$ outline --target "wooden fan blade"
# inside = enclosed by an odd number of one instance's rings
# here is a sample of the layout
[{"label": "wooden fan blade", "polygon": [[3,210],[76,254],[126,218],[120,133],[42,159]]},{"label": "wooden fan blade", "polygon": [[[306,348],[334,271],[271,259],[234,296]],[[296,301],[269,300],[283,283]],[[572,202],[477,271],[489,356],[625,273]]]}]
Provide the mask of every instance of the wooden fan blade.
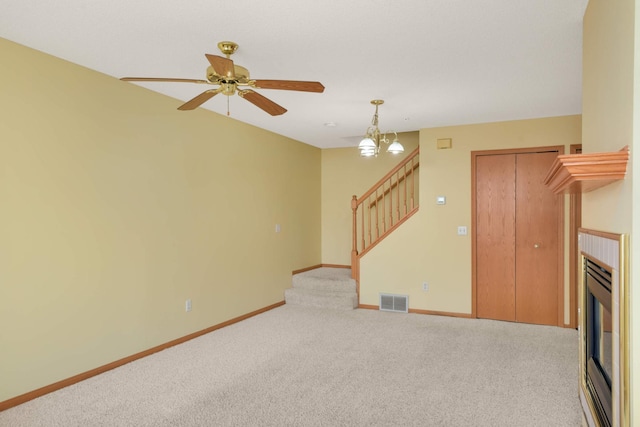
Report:
[{"label": "wooden fan blade", "polygon": [[254,80],[255,84],[253,86],[257,88],[287,90],[311,92],[322,93],[325,88],[320,82],[301,81],[279,80]]},{"label": "wooden fan blade", "polygon": [[218,89],[214,89],[203,92],[192,99],[188,101],[179,107],[177,108],[180,110],[192,110],[198,107],[222,91],[219,87]]},{"label": "wooden fan blade", "polygon": [[210,63],[213,69],[218,75],[231,78],[235,77],[234,65],[233,60],[219,56],[209,54],[205,54],[206,58]]},{"label": "wooden fan blade", "polygon": [[263,110],[273,116],[281,115],[287,111],[286,109],[265,97],[258,93],[252,90],[248,89],[249,90],[238,90],[238,94],[243,98],[247,100]]},{"label": "wooden fan blade", "polygon": [[193,79],[171,78],[162,78],[140,77],[124,77],[119,80],[125,81],[129,81],[152,82],[171,82],[192,83],[196,83],[206,84],[210,83],[206,80]]}]

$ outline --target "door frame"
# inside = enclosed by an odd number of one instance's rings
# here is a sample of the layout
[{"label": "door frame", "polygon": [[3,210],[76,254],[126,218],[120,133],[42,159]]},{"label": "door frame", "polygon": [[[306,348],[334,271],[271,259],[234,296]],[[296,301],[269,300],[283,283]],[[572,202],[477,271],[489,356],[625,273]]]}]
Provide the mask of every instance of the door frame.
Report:
[{"label": "door frame", "polygon": [[[476,195],[477,191],[476,174],[476,160],[477,156],[516,154],[537,153],[555,151],[560,155],[565,153],[565,145],[551,146],[489,150],[471,151],[471,217],[471,227],[472,231],[471,235],[472,245],[471,251],[472,281],[472,307],[471,318],[477,318],[477,266],[476,259],[477,237],[477,214],[476,210],[477,202]],[[565,227],[564,222],[565,210],[564,197],[558,195],[562,198],[558,205],[557,221],[558,223],[558,260],[557,297],[558,309],[557,326],[565,327],[564,318],[564,294],[565,290],[564,281],[564,235]]]}]

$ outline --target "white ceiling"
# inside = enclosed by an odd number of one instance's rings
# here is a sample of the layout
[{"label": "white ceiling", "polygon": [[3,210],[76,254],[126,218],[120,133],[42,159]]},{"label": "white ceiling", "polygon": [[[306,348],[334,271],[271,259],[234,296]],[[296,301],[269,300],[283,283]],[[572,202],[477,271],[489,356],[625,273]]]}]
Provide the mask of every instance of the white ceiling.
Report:
[{"label": "white ceiling", "polygon": [[[581,112],[581,83],[582,22],[587,0],[226,0],[55,0],[0,0],[0,36],[114,77],[137,76],[204,79],[208,64],[204,53],[220,55],[216,42],[230,39],[241,46],[231,59],[250,70],[252,78],[320,81],[326,88],[323,94],[262,89],[258,91],[290,111],[281,116],[272,117],[236,95],[230,98],[231,117],[321,148],[355,146],[370,123],[375,109],[369,102],[377,97],[385,101],[380,110],[380,130],[410,131],[429,127],[577,114]],[[190,83],[144,83],[147,88],[177,98],[176,108],[207,88]],[[226,98],[216,96],[201,107],[226,115]]]}]

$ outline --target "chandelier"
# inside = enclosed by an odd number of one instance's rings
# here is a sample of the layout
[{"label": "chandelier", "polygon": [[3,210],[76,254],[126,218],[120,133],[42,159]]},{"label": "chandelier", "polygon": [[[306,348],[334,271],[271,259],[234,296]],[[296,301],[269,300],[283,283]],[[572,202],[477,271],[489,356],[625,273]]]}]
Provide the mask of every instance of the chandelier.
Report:
[{"label": "chandelier", "polygon": [[[394,154],[398,154],[404,152],[404,148],[398,140],[397,132],[393,131],[382,133],[378,127],[378,106],[383,104],[384,100],[372,100],[371,104],[375,105],[375,113],[372,120],[372,125],[367,130],[365,135],[359,144],[358,148],[362,157],[377,157],[381,147],[381,143],[388,145],[387,152]],[[393,133],[395,136],[392,144],[387,137],[387,133]]]}]

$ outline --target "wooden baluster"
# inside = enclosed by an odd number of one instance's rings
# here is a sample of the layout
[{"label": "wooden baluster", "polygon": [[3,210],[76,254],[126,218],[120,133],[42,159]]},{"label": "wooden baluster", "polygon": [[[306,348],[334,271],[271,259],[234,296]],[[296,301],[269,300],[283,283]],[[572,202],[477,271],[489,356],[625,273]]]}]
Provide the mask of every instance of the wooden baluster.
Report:
[{"label": "wooden baluster", "polygon": [[382,182],[380,187],[382,191],[382,193],[379,197],[382,201],[382,206],[381,211],[382,217],[381,224],[382,228],[382,232],[383,234],[386,230],[387,213],[386,206],[386,199],[385,195],[386,189],[385,184],[386,186],[386,182]]},{"label": "wooden baluster", "polygon": [[[386,206],[388,203],[390,206],[391,202],[387,200],[387,193],[388,195],[386,188],[387,181],[385,181],[383,185],[383,196],[382,196],[385,200],[385,205],[383,206],[385,214],[385,227],[388,224],[389,227],[391,227],[393,220],[392,216],[389,216],[389,212]],[[392,188],[390,185],[388,190],[389,194],[392,190]]]},{"label": "wooden baluster", "polygon": [[360,205],[361,217],[361,251],[364,251],[365,247],[365,215],[364,217],[365,206],[362,202]]},{"label": "wooden baluster", "polygon": [[367,207],[368,213],[368,230],[369,240],[368,239],[369,246],[372,242],[372,234],[371,215],[371,207],[370,198],[367,199],[367,203],[368,209]]},{"label": "wooden baluster", "polygon": [[357,196],[353,195],[351,202],[352,214],[352,240],[351,263],[351,269],[352,277],[354,280],[357,276],[357,257],[358,253],[357,248]]},{"label": "wooden baluster", "polygon": [[389,224],[389,228],[393,227],[393,182],[389,176]]},{"label": "wooden baluster", "polygon": [[387,198],[389,207],[386,211],[386,213],[389,218],[389,227],[392,227],[394,223],[393,210],[393,201],[392,197],[393,191],[393,183],[391,179],[389,179],[384,182],[387,183],[388,181],[389,186],[388,190],[385,190],[385,197]]},{"label": "wooden baluster", "polygon": [[378,239],[380,235],[379,224],[379,218],[378,199],[378,189],[376,189],[375,194],[375,216],[376,236],[376,240]]},{"label": "wooden baluster", "polygon": [[412,181],[411,192],[411,196],[410,205],[412,210],[414,207],[414,200],[415,182],[415,178],[416,170],[414,166],[414,161],[415,157],[412,157],[411,161]]},{"label": "wooden baluster", "polygon": [[406,169],[406,163],[403,168],[403,172],[404,190],[404,199],[403,197],[404,210],[403,217],[407,215],[408,210],[407,209],[407,189],[406,182],[407,178]]},{"label": "wooden baluster", "polygon": [[396,201],[395,204],[394,213],[395,221],[397,222],[399,221],[398,210],[400,205],[399,203],[400,201],[398,191],[398,177],[397,173],[393,176],[394,182],[394,191],[391,196],[391,197],[395,197]]},{"label": "wooden baluster", "polygon": [[385,198],[385,184],[383,181],[382,186],[382,229],[383,233],[386,232],[386,217]]},{"label": "wooden baluster", "polygon": [[395,175],[396,181],[396,197],[397,201],[396,206],[396,221],[400,221],[401,217],[400,216],[400,205],[401,207],[400,198],[400,191],[399,187],[400,183],[399,178],[399,173],[397,172],[393,175]]}]

